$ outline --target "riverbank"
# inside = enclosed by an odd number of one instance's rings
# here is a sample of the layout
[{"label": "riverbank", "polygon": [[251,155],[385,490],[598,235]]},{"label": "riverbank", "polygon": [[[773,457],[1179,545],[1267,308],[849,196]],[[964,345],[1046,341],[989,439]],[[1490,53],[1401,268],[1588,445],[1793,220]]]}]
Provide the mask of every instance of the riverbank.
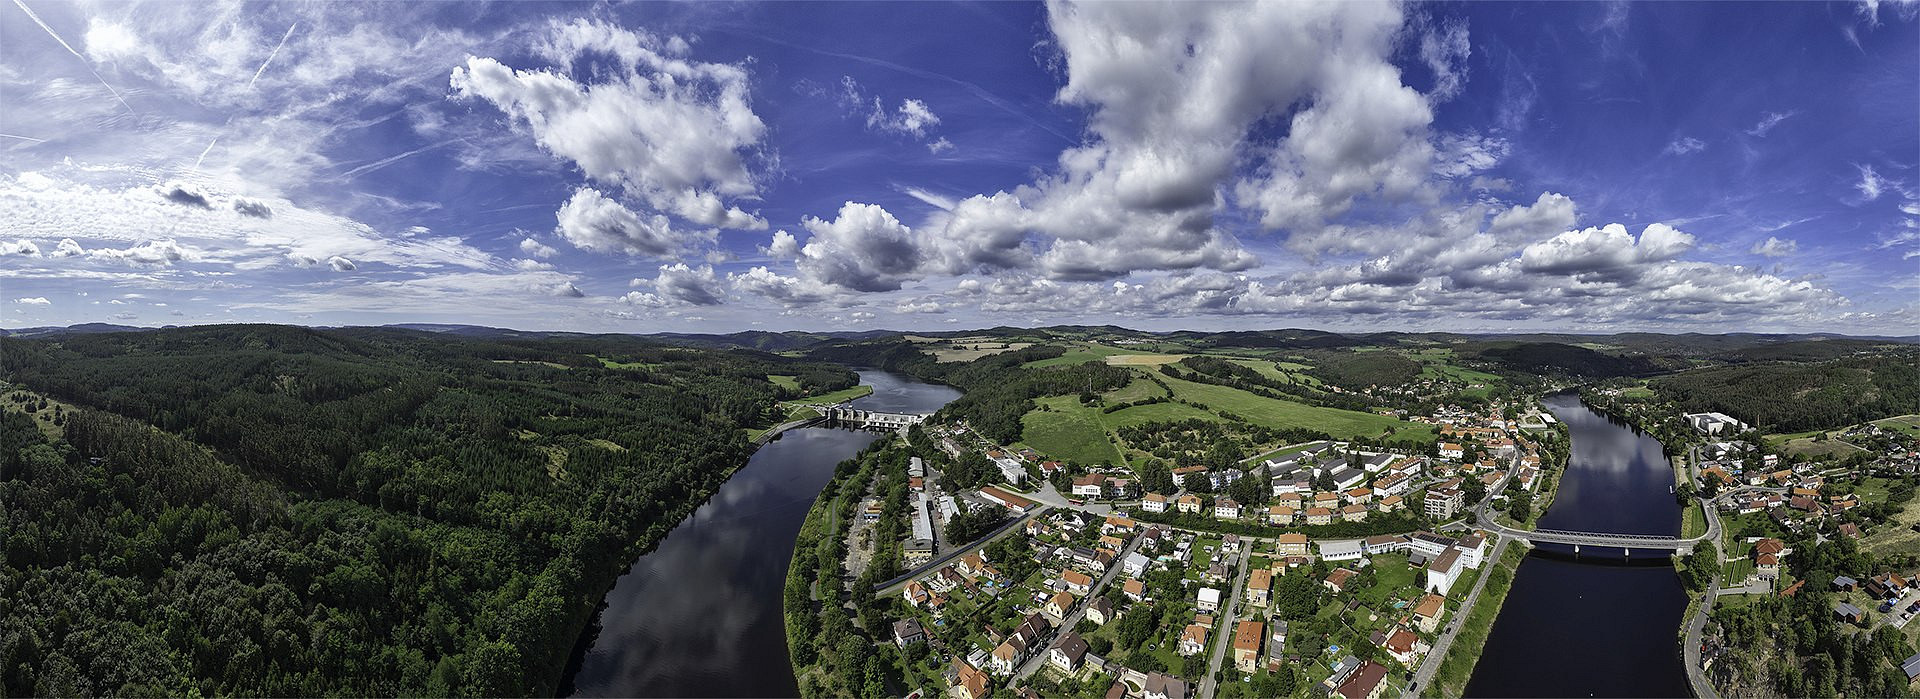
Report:
[{"label": "riverbank", "polygon": [[1422,697],[1461,697],[1484,650],[1487,639],[1503,607],[1518,567],[1524,560],[1528,550],[1524,545],[1510,544],[1493,569],[1488,571],[1486,584],[1464,620],[1456,620],[1460,628],[1433,680],[1419,691]]}]

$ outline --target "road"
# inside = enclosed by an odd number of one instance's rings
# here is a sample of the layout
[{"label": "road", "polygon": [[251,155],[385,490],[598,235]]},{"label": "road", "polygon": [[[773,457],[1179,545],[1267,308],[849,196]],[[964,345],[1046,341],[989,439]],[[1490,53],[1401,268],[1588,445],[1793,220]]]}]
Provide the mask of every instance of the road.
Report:
[{"label": "road", "polygon": [[1512,539],[1495,535],[1497,542],[1483,564],[1484,568],[1468,595],[1463,601],[1458,611],[1454,613],[1415,673],[1413,681],[1402,694],[1403,699],[1411,699],[1418,696],[1417,688],[1427,686],[1438,669],[1443,663],[1452,643],[1472,611],[1494,567],[1500,565],[1506,548]]},{"label": "road", "polygon": [[1066,616],[1040,649],[1016,672],[1014,679],[1007,683],[1009,687],[1033,675],[1047,660],[1047,651],[1062,634],[1073,629],[1084,616],[1088,601],[1100,595],[1109,583],[1117,577],[1122,568],[1121,562],[1125,557],[1137,549],[1144,537],[1136,535],[1121,552],[1114,562],[1090,590],[1088,594],[1082,597],[1076,602],[1074,610]]},{"label": "road", "polygon": [[1232,644],[1236,609],[1243,595],[1243,588],[1250,569],[1249,564],[1253,543],[1244,539],[1236,564],[1238,571],[1232,584],[1224,594],[1224,605],[1216,616],[1213,647],[1205,677],[1201,681],[1197,699],[1213,699],[1217,686],[1217,677],[1225,654]]},{"label": "road", "polygon": [[1702,665],[1701,648],[1703,642],[1704,628],[1718,595],[1718,586],[1715,582],[1705,593],[1696,613],[1689,621],[1683,649],[1683,660],[1694,696],[1700,699],[1718,699],[1719,696],[1706,676]]}]

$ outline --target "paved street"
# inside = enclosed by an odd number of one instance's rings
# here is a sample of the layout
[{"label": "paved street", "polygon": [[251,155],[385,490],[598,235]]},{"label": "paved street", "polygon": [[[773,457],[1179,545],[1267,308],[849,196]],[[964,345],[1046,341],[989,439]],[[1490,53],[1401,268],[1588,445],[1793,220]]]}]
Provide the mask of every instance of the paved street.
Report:
[{"label": "paved street", "polygon": [[1241,551],[1236,561],[1239,570],[1232,584],[1224,594],[1223,608],[1216,614],[1212,652],[1205,677],[1201,681],[1197,699],[1213,699],[1217,686],[1217,677],[1224,657],[1231,644],[1237,607],[1243,595],[1243,589],[1249,570],[1250,555],[1254,545],[1252,541],[1243,539]]},{"label": "paved street", "polygon": [[1036,672],[1047,661],[1047,651],[1061,635],[1073,629],[1084,616],[1088,601],[1100,595],[1110,582],[1117,577],[1122,567],[1120,561],[1136,550],[1143,538],[1136,535],[1129,543],[1104,574],[1090,590],[1088,594],[1080,598],[1072,612],[1066,617],[1049,637],[1046,644],[1035,652],[1033,656],[1016,672],[1015,680],[1024,680]]},{"label": "paved street", "polygon": [[1406,699],[1418,696],[1417,688],[1427,686],[1445,658],[1453,641],[1477,602],[1494,566],[1499,565],[1511,539],[1495,535],[1497,542],[1483,565],[1483,570],[1459,609],[1448,619],[1445,627],[1415,673],[1412,685],[1401,695]]}]

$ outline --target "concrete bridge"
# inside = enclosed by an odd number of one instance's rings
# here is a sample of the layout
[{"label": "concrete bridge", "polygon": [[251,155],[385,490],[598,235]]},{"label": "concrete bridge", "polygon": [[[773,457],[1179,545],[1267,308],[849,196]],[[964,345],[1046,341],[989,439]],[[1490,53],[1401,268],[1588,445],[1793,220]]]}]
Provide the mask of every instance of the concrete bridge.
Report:
[{"label": "concrete bridge", "polygon": [[1692,553],[1693,546],[1706,537],[1684,539],[1670,536],[1640,535],[1594,532],[1579,532],[1556,530],[1535,530],[1531,531],[1508,529],[1502,527],[1502,534],[1533,543],[1553,543],[1573,546],[1576,553],[1580,553],[1582,547],[1620,548],[1629,555],[1632,549],[1645,549],[1673,551],[1683,555]]},{"label": "concrete bridge", "polygon": [[824,407],[820,412],[826,421],[861,427],[869,427],[879,429],[901,429],[924,422],[930,415],[922,413],[896,413],[862,410],[847,404]]}]

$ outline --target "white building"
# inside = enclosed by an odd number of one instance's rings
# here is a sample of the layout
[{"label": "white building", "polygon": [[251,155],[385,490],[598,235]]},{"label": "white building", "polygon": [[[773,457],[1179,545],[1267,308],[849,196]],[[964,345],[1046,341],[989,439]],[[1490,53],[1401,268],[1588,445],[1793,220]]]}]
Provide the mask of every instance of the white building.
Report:
[{"label": "white building", "polygon": [[1198,591],[1196,599],[1196,610],[1205,613],[1210,613],[1219,609],[1222,595],[1220,590],[1206,586]]},{"label": "white building", "polygon": [[1723,433],[1736,434],[1748,430],[1749,426],[1738,420],[1722,413],[1715,412],[1686,414],[1685,418],[1694,429],[1706,435],[1714,435]]},{"label": "white building", "polygon": [[1321,559],[1328,561],[1356,560],[1362,558],[1364,554],[1362,541],[1357,540],[1343,540],[1339,541],[1323,541],[1318,543]]},{"label": "white building", "polygon": [[1455,581],[1459,578],[1465,569],[1459,550],[1455,548],[1450,548],[1428,563],[1426,590],[1435,594],[1447,595]]}]

